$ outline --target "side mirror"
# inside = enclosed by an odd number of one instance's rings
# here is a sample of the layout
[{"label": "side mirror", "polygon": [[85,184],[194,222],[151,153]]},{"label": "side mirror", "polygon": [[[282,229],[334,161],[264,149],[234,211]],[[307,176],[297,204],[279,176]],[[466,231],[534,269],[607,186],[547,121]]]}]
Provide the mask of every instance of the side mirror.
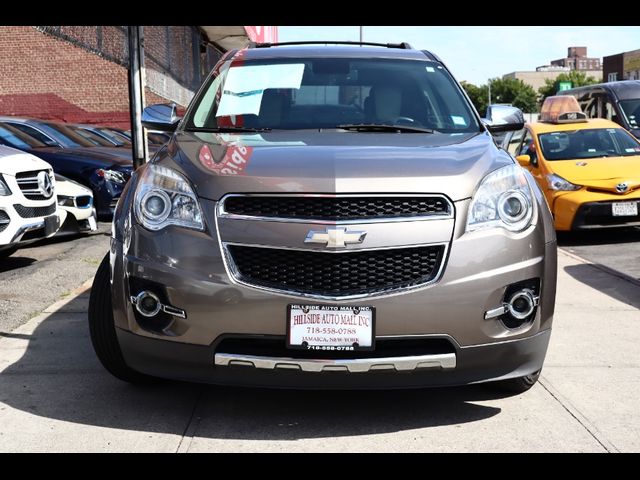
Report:
[{"label": "side mirror", "polygon": [[524,126],[525,121],[523,113],[519,108],[505,105],[490,105],[487,110],[487,118],[482,120],[490,134],[491,133],[495,133],[521,130]]},{"label": "side mirror", "polygon": [[520,155],[515,157],[515,158],[521,166],[526,167],[524,166],[529,166],[531,163],[531,159],[530,155]]},{"label": "side mirror", "polygon": [[157,104],[146,107],[143,111],[142,116],[142,123],[147,129],[168,132],[174,132],[181,118],[177,114],[177,108],[175,104]]}]

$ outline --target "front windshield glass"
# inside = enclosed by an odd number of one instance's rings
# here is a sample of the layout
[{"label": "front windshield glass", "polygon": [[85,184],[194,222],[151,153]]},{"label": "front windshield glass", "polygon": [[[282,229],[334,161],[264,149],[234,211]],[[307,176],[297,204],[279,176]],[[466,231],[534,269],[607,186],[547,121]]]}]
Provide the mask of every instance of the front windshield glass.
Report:
[{"label": "front windshield glass", "polygon": [[83,128],[72,126],[66,127],[70,129],[75,133],[97,146],[102,146],[111,147],[115,146],[111,142],[90,131],[82,129]]},{"label": "front windshield glass", "polygon": [[93,147],[97,145],[96,143],[92,142],[75,132],[69,127],[61,124],[51,123],[43,123],[37,124],[41,129],[58,141],[63,147]]},{"label": "front windshield glass", "polygon": [[548,160],[562,160],[622,156],[640,155],[640,144],[636,139],[621,128],[608,128],[604,129],[586,129],[571,131],[555,132],[538,135],[544,157]]},{"label": "front windshield glass", "polygon": [[640,99],[634,99],[630,100],[624,100],[619,102],[624,114],[628,121],[629,125],[632,129],[636,129],[640,128]]},{"label": "front windshield glass", "polygon": [[470,106],[453,79],[443,67],[435,62],[419,60],[367,58],[312,58],[296,59],[234,60],[224,65],[217,76],[211,78],[207,86],[200,95],[186,122],[187,130],[202,130],[220,128],[308,129],[335,128],[341,125],[370,123],[426,128],[445,133],[478,132],[480,127]]},{"label": "front windshield glass", "polygon": [[45,144],[34,138],[7,124],[0,124],[0,143],[16,148],[21,149],[39,148],[47,146]]}]

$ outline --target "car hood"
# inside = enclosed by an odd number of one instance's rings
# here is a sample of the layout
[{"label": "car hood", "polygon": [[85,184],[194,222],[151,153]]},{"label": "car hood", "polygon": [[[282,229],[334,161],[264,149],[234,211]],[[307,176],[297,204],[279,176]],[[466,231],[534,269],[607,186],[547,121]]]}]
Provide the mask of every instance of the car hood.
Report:
[{"label": "car hood", "polygon": [[71,148],[49,147],[44,147],[30,150],[36,155],[41,155],[45,159],[49,156],[54,156],[58,158],[64,158],[90,164],[98,168],[117,166],[124,167],[131,167],[132,163],[131,158],[126,158],[97,150],[98,147],[85,147]]},{"label": "car hood", "polygon": [[640,156],[634,156],[596,158],[588,159],[555,161],[547,163],[551,171],[572,183],[589,187],[600,190],[617,192],[616,186],[621,183],[626,183],[629,190],[640,187]]},{"label": "car hood", "polygon": [[51,169],[51,165],[39,158],[31,154],[8,147],[0,146],[0,174],[3,174],[15,176],[16,173],[34,170]]},{"label": "car hood", "polygon": [[497,148],[488,133],[460,134],[370,133],[341,131],[310,131],[306,130],[255,134],[230,134],[178,132],[156,157],[155,162],[176,166],[186,174],[201,197],[216,200],[227,193],[245,192],[384,193],[444,193],[455,201],[472,196],[480,180],[490,171],[513,162],[507,153]]},{"label": "car hood", "polygon": [[55,187],[57,195],[62,195],[72,197],[83,196],[87,195],[93,197],[92,191],[88,188],[76,182],[60,176],[56,175],[56,182]]}]

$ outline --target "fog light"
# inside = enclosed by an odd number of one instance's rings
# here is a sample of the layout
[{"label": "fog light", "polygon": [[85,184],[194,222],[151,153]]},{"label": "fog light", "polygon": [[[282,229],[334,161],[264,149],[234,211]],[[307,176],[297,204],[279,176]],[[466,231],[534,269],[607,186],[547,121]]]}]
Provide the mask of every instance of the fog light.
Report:
[{"label": "fog light", "polygon": [[508,313],[514,318],[518,320],[524,320],[532,314],[537,303],[537,300],[532,291],[528,289],[524,289],[519,291],[518,291],[511,296],[507,303]]},{"label": "fog light", "polygon": [[158,297],[154,294],[148,291],[141,291],[135,298],[135,305],[138,312],[142,315],[146,317],[152,317],[156,315],[161,311],[162,305]]}]

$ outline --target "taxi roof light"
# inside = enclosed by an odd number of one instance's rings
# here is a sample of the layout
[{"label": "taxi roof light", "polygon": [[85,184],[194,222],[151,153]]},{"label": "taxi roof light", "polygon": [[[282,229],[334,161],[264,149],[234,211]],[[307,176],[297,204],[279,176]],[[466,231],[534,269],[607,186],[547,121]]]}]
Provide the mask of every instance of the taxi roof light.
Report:
[{"label": "taxi roof light", "polygon": [[576,98],[570,95],[564,95],[562,96],[551,96],[546,98],[541,109],[539,121],[547,123],[555,123],[553,124],[587,122],[586,114],[582,112]]}]

